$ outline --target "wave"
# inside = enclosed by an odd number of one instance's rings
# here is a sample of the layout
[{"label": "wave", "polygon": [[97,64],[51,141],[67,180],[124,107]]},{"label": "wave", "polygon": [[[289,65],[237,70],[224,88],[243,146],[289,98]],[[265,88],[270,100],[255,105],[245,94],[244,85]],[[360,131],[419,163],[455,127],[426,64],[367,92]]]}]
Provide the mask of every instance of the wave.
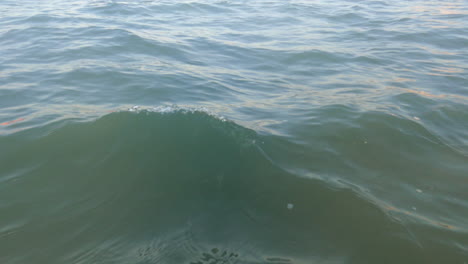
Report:
[{"label": "wave", "polygon": [[[45,247],[63,252],[54,259],[43,259],[48,262],[103,262],[108,261],[142,263],[304,263],[313,259],[319,261],[332,259],[349,263],[370,263],[385,258],[391,262],[407,259],[413,263],[435,263],[442,258],[425,250],[409,228],[392,214],[400,211],[396,208],[384,210],[363,193],[318,179],[299,177],[284,170],[273,161],[264,147],[265,136],[201,109],[186,109],[170,107],[139,111],[135,107],[127,111],[111,113],[91,122],[64,122],[42,128],[42,136],[28,137],[28,133],[37,135],[37,129],[3,137],[0,145],[8,147],[8,155],[1,155],[0,190],[6,199],[1,203],[6,228],[1,229],[0,244],[8,238],[9,248],[45,250]],[[32,235],[48,237],[47,247],[35,239],[27,239]],[[22,256],[20,261],[31,260],[37,251]],[[458,254],[442,257],[459,260]]]}]

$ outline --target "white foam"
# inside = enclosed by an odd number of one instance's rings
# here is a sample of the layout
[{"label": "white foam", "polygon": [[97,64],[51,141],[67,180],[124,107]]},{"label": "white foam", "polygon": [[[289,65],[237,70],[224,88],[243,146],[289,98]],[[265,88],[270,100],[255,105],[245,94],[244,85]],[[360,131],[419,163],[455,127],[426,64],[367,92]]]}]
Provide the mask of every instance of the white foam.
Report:
[{"label": "white foam", "polygon": [[137,105],[134,106],[129,108],[128,111],[133,112],[138,111],[140,107]]},{"label": "white foam", "polygon": [[126,111],[135,112],[143,112],[141,111],[154,112],[164,114],[177,113],[175,112],[182,113],[204,113],[219,120],[223,122],[227,122],[227,118],[212,111],[205,107],[183,107],[176,105],[165,105],[154,107],[147,108],[141,107],[136,105],[136,106],[131,107]]}]

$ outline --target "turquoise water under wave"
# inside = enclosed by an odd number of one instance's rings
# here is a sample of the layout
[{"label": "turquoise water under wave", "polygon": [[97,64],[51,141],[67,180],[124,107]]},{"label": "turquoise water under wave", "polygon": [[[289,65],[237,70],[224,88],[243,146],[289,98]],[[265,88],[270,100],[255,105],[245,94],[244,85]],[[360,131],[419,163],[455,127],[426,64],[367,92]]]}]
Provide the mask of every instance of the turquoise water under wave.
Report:
[{"label": "turquoise water under wave", "polygon": [[228,1],[206,0],[184,1],[99,1],[95,0],[49,1],[0,1],[0,263],[168,263],[202,264],[265,263],[274,264],[299,263],[468,263],[468,4],[464,1]]}]

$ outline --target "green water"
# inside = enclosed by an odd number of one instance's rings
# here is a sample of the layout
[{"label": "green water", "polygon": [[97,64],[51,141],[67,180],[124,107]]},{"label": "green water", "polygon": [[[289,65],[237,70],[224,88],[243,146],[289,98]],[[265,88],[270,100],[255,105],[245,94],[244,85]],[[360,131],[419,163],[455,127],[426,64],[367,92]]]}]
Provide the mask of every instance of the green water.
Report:
[{"label": "green water", "polygon": [[333,263],[468,263],[468,5],[466,1],[223,1],[25,1],[0,1],[0,263],[155,263],[208,264],[261,263],[272,264]]}]

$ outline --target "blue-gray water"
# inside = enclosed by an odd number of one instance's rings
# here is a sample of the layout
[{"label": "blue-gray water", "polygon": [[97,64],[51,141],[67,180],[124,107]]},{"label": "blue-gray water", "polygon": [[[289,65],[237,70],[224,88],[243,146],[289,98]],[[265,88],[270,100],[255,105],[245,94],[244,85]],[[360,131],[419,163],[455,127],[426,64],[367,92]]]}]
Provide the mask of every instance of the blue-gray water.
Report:
[{"label": "blue-gray water", "polygon": [[326,263],[453,263],[468,264],[468,2],[464,0],[442,1],[309,1],[303,0],[237,1],[198,0],[188,1],[103,1],[93,0],[51,1],[1,0],[0,5],[0,263],[110,263],[217,264],[250,263],[285,264]]}]

